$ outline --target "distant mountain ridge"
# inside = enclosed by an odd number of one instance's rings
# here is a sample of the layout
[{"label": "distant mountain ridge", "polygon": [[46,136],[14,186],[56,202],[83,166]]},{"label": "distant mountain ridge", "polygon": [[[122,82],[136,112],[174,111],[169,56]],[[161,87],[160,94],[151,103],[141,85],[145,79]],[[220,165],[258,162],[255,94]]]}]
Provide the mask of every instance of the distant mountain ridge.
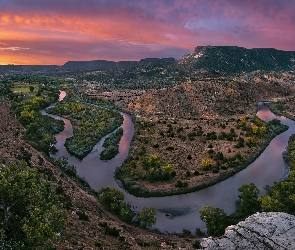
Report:
[{"label": "distant mountain ridge", "polygon": [[65,63],[62,67],[63,68],[69,69],[86,70],[104,70],[120,68],[127,69],[136,67],[140,66],[157,65],[164,65],[174,63],[176,62],[176,59],[169,57],[171,58],[148,58],[142,59],[139,61],[119,61],[119,62],[103,60],[81,61],[69,61]]},{"label": "distant mountain ridge", "polygon": [[59,66],[55,65],[0,65],[0,72],[14,71],[17,72],[44,72],[51,71],[59,69]]},{"label": "distant mountain ridge", "polygon": [[170,69],[180,70],[188,73],[193,72],[205,72],[223,74],[227,74],[249,72],[259,70],[273,71],[290,70],[295,70],[295,51],[284,51],[271,48],[260,48],[248,49],[236,46],[197,46],[191,54],[184,56],[181,60],[177,60],[171,57],[167,58],[146,58],[139,61],[119,61],[119,62],[104,60],[80,61],[67,61],[63,66],[45,65],[30,66],[24,65],[0,65],[0,71],[22,71],[26,72],[31,71],[44,71],[67,70],[71,71],[80,70],[101,70],[124,69],[130,69],[138,67],[159,66],[164,67],[170,67]]},{"label": "distant mountain ridge", "polygon": [[283,51],[270,48],[261,48],[247,49],[242,47],[232,46],[199,46],[195,48],[194,52],[183,57],[178,63],[181,69],[190,71],[194,70],[207,71],[211,71],[227,73],[234,73],[249,72],[257,70],[265,70],[269,71],[276,70],[294,70],[295,60],[295,51]]}]

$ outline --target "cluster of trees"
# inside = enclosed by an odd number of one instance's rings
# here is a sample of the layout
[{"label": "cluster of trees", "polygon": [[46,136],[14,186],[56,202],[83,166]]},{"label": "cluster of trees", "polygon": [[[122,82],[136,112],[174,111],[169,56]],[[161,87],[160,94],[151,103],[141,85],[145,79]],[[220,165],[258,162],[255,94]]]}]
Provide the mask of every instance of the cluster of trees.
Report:
[{"label": "cluster of trees", "polygon": [[220,135],[218,135],[218,139],[221,140],[225,140],[225,139],[229,141],[233,141],[237,136],[236,132],[235,132],[234,128],[231,128],[229,133],[223,132],[220,133]]},{"label": "cluster of trees", "polygon": [[109,160],[115,157],[119,152],[119,143],[123,134],[123,130],[124,129],[120,128],[118,130],[107,138],[105,140],[102,146],[106,148],[101,152],[100,157],[101,160]]},{"label": "cluster of trees", "polygon": [[165,181],[169,180],[174,177],[175,177],[176,173],[174,170],[173,166],[164,162],[163,158],[157,155],[151,155],[143,158],[141,162],[142,167],[145,171],[145,175],[144,176],[146,180],[147,178],[150,182],[161,181]]},{"label": "cluster of trees", "polygon": [[151,183],[161,181],[168,181],[174,178],[176,174],[172,165],[165,162],[161,156],[155,155],[151,155],[149,156],[143,156],[141,157],[137,156],[135,157],[129,156],[121,167],[116,169],[116,174],[115,172],[116,178],[121,180],[123,184],[129,191],[138,196],[146,196],[148,192],[142,185],[138,185],[138,182],[145,180],[151,182]]},{"label": "cluster of trees", "polygon": [[58,243],[61,239],[60,233],[62,233],[67,223],[67,214],[59,206],[59,201],[55,191],[49,182],[42,181],[36,169],[31,169],[23,162],[20,164],[14,164],[3,167],[1,167],[0,176],[0,243],[1,249],[47,249],[54,244]]},{"label": "cluster of trees", "polygon": [[247,217],[248,216],[257,212],[284,212],[292,214],[295,214],[295,135],[292,135],[289,140],[287,151],[284,155],[286,161],[290,168],[290,172],[289,176],[286,180],[276,183],[271,187],[266,187],[266,194],[261,197],[259,195],[260,190],[252,183],[243,185],[238,189],[240,193],[236,213],[229,216],[226,216],[225,212],[221,209],[208,206],[200,210],[201,219],[206,222],[208,230],[208,234],[215,236],[223,235],[225,228],[229,225]]},{"label": "cluster of trees", "polygon": [[259,189],[252,183],[243,185],[238,189],[241,194],[239,196],[239,201],[237,207],[237,211],[235,214],[228,216],[226,215],[225,211],[219,208],[215,208],[211,206],[207,206],[200,210],[200,218],[206,223],[208,235],[217,236],[223,235],[226,227],[231,224],[234,219],[242,219],[256,212],[261,211],[261,208],[259,198],[258,199]]},{"label": "cluster of trees", "polygon": [[63,171],[72,177],[76,177],[77,176],[76,171],[76,167],[73,165],[69,165],[68,162],[68,158],[64,156],[60,156],[62,157],[56,158],[54,162],[56,166],[57,166]]},{"label": "cluster of trees", "polygon": [[237,152],[234,156],[230,157],[225,157],[222,152],[216,152],[212,149],[208,150],[209,157],[203,159],[201,164],[200,169],[204,171],[211,171],[215,173],[219,171],[220,168],[225,169],[230,168],[234,168],[236,167],[243,162],[243,158],[241,154]]},{"label": "cluster of trees", "polygon": [[281,123],[281,121],[277,119],[275,119],[271,120],[268,124],[268,127],[277,135],[287,130],[288,128],[288,126]]},{"label": "cluster of trees", "polygon": [[67,96],[64,100],[57,105],[53,107],[49,110],[50,113],[55,114],[69,118],[71,120],[73,127],[73,137],[67,139],[65,145],[68,151],[73,155],[80,159],[84,158],[85,156],[89,154],[97,142],[104,136],[122,124],[123,120],[122,116],[116,111],[112,109],[107,109],[104,107],[100,107],[79,102],[71,101],[70,97]]},{"label": "cluster of trees", "polygon": [[163,181],[167,181],[175,177],[176,173],[172,165],[165,162],[161,156],[157,155],[149,155],[151,156],[141,157],[142,158],[136,157],[130,157],[125,161],[123,166],[116,170],[116,177],[122,179],[122,176],[132,176],[136,179],[141,180],[147,180],[151,182]]},{"label": "cluster of trees", "polygon": [[26,129],[26,133],[25,138],[29,143],[37,149],[43,152],[48,156],[52,153],[56,153],[56,149],[54,145],[56,142],[54,135],[64,129],[64,125],[63,121],[59,120],[46,116],[40,115],[40,110],[46,107],[51,103],[57,100],[59,95],[57,90],[47,87],[43,87],[41,92],[42,96],[36,96],[32,99],[28,100],[24,102],[19,102],[13,98],[14,107],[16,108],[17,117],[22,124]]},{"label": "cluster of trees", "polygon": [[124,194],[120,191],[112,188],[106,187],[108,188],[102,188],[99,192],[99,199],[104,206],[110,211],[117,215],[124,221],[135,224],[141,226],[145,228],[150,228],[156,221],[156,212],[154,208],[144,208],[140,210],[140,211],[136,213],[132,210],[131,205],[124,202]]}]

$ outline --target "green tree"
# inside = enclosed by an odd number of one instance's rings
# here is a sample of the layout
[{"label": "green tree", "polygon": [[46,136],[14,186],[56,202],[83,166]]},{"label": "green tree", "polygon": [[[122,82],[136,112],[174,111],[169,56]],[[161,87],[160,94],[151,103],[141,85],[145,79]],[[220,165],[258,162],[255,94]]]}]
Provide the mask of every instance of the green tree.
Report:
[{"label": "green tree", "polygon": [[34,86],[30,86],[29,89],[30,87],[30,92],[33,92],[34,90]]},{"label": "green tree", "polygon": [[123,202],[120,202],[120,210],[119,215],[122,220],[127,222],[130,223],[131,223],[134,216],[134,212],[132,211],[131,206],[130,204],[127,204]]},{"label": "green tree", "polygon": [[102,203],[107,207],[111,207],[112,203],[117,203],[124,200],[124,196],[123,192],[120,191],[113,188],[106,187],[108,188],[102,188],[99,193],[101,193],[100,194],[99,198]]},{"label": "green tree", "polygon": [[145,157],[142,162],[142,165],[145,170],[149,170],[151,168],[157,168],[161,167],[162,163],[163,165],[163,160],[160,156],[156,155],[150,155],[149,157]]},{"label": "green tree", "polygon": [[20,118],[19,116],[20,121],[23,125],[27,125],[31,123],[31,121],[32,123],[35,117],[35,111],[33,110],[28,109],[30,108],[25,107],[20,113]]},{"label": "green tree", "polygon": [[45,142],[45,146],[44,150],[47,155],[49,155],[51,153],[56,153],[57,151],[56,147],[55,146],[56,140],[54,136],[49,133],[46,133],[43,138],[44,144]]},{"label": "green tree", "polygon": [[258,198],[259,190],[253,183],[249,183],[251,184],[244,184],[237,190],[242,193],[238,196],[240,200],[239,204],[238,205],[238,212],[239,212],[244,215],[249,215],[254,213],[260,210],[261,207],[260,202]]},{"label": "green tree", "polygon": [[295,172],[294,170],[290,172],[290,174],[289,178],[285,181],[277,183],[271,188],[271,191],[269,195],[266,195],[260,198],[261,206],[262,211],[269,212],[269,211],[274,212],[284,212],[293,214],[295,210],[295,184],[294,180]]},{"label": "green tree", "polygon": [[261,203],[261,210],[265,212],[279,212],[284,211],[284,204],[280,203],[278,199],[275,197],[272,198],[270,195],[264,195],[263,197],[259,198],[259,200]]},{"label": "green tree", "polygon": [[131,223],[134,216],[134,213],[131,208],[131,205],[124,202],[123,203],[124,198],[124,194],[120,191],[113,188],[112,188],[106,187],[108,188],[102,188],[99,192],[99,198],[102,204],[109,210],[119,216],[122,220]]},{"label": "green tree", "polygon": [[150,228],[154,223],[155,225],[156,219],[156,210],[153,208],[142,208],[137,214],[135,220],[139,225],[145,228]]},{"label": "green tree", "polygon": [[20,165],[15,164],[2,167],[0,173],[0,208],[0,234],[1,238],[0,242],[11,245],[13,249],[45,249],[50,248],[51,243],[56,243],[60,240],[59,233],[65,228],[67,221],[67,216],[65,212],[59,208],[57,196],[50,183],[42,181],[37,171],[29,168],[23,161]]},{"label": "green tree", "polygon": [[223,210],[219,208],[215,208],[211,206],[207,206],[205,207],[199,211],[201,220],[205,222],[207,227],[207,231],[209,235],[215,236],[219,236],[224,234],[226,228],[228,223],[227,215],[226,214]]}]

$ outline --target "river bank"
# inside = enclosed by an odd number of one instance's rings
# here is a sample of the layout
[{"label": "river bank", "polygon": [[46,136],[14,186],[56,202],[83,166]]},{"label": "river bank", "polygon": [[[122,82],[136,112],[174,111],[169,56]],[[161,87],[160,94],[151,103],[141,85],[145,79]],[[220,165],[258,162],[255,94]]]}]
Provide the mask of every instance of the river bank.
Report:
[{"label": "river bank", "polygon": [[[279,124],[268,124],[255,117],[240,118],[224,120],[220,118],[213,121],[204,119],[187,121],[175,120],[150,120],[146,118],[135,118],[136,133],[132,140],[128,157],[121,167],[117,168],[115,177],[120,180],[125,189],[130,193],[138,197],[157,197],[168,196],[193,192],[215,184],[228,178],[234,175],[245,168],[257,158],[264,150],[272,139],[278,134],[287,130],[287,126]],[[162,178],[158,180],[163,172],[161,169],[157,170],[154,163],[152,170],[142,166],[153,156],[164,159],[162,164],[168,163],[171,164],[174,175],[167,180]],[[212,162],[207,166],[203,164],[205,160]],[[250,139],[256,141],[252,145],[248,144]],[[169,133],[163,133],[165,127],[168,128]],[[256,129],[258,131],[262,130],[265,132],[252,132]],[[197,129],[194,124],[198,124]],[[167,145],[173,145],[168,148]],[[151,171],[157,171],[152,174]]]}]

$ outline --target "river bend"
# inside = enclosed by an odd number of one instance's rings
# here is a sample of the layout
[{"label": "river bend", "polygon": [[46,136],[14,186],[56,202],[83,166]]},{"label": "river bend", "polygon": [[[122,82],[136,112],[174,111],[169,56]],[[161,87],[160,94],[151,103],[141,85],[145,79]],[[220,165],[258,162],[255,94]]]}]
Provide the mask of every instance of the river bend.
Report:
[{"label": "river bend", "polygon": [[[65,129],[55,136],[57,141],[56,146],[58,152],[51,157],[57,158],[62,156],[66,156],[70,165],[75,165],[78,175],[86,180],[93,189],[97,190],[107,187],[111,187],[119,190],[123,192],[125,197],[125,201],[130,203],[137,210],[146,207],[152,207],[156,209],[157,213],[157,220],[155,227],[164,232],[181,232],[183,228],[194,232],[197,227],[205,229],[205,223],[200,220],[198,211],[206,205],[210,205],[224,209],[228,214],[235,211],[235,202],[239,196],[238,188],[244,184],[248,184],[252,182],[260,189],[262,194],[264,185],[272,185],[276,182],[282,180],[286,171],[286,167],[282,155],[288,143],[289,137],[295,133],[295,126],[293,121],[284,117],[274,115],[267,107],[259,104],[257,113],[258,117],[265,121],[269,121],[275,118],[279,119],[282,123],[289,126],[288,130],[274,138],[259,157],[251,164],[246,168],[228,179],[207,188],[191,193],[164,197],[138,198],[126,192],[114,177],[116,167],[120,167],[128,154],[129,148],[134,132],[134,125],[132,121],[132,117],[127,114],[122,113],[124,120],[122,126],[124,132],[121,140],[119,144],[119,153],[116,157],[109,161],[104,161],[100,160],[100,154],[103,150],[102,145],[106,136],[94,147],[91,153],[82,160],[76,158],[68,153],[64,145],[66,138],[71,137],[73,133],[70,121],[58,116],[47,114],[45,110],[40,111],[44,115],[48,115],[54,118],[63,120],[65,124]],[[60,94],[60,100],[62,100],[66,94],[63,90]]]}]

